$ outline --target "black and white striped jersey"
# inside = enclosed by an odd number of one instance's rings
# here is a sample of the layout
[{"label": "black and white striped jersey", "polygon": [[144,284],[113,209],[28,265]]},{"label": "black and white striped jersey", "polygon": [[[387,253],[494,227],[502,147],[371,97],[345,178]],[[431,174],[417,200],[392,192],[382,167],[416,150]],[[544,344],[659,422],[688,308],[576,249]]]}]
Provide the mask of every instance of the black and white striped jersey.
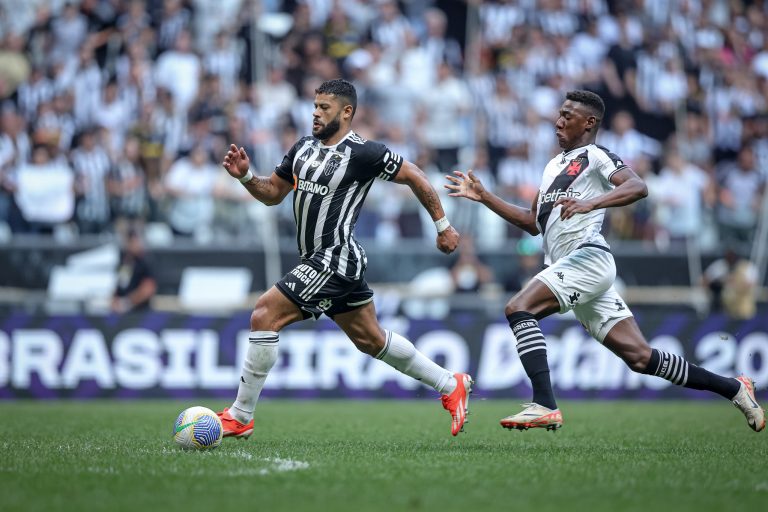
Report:
[{"label": "black and white striped jersey", "polygon": [[375,178],[390,181],[398,174],[403,162],[403,158],[380,143],[366,140],[351,131],[335,146],[324,146],[320,140],[310,136],[301,139],[291,148],[275,171],[277,175],[294,185],[294,216],[297,228],[297,241],[300,254],[303,259],[309,259],[344,276],[357,279],[365,270],[367,260],[362,246],[354,239],[353,230],[364,200]]}]

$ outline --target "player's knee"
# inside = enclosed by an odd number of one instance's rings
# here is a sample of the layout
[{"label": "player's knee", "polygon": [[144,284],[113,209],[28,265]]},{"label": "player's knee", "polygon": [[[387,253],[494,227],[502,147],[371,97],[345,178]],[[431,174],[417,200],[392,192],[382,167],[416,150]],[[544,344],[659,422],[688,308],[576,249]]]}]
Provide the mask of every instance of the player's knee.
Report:
[{"label": "player's knee", "polygon": [[364,353],[375,357],[380,353],[384,346],[384,340],[378,340],[369,336],[355,336],[350,338],[351,340],[358,350]]},{"label": "player's knee", "polygon": [[504,313],[507,318],[511,315],[519,312],[526,311],[526,306],[520,302],[517,298],[511,298],[504,308]]},{"label": "player's knee", "polygon": [[257,304],[251,314],[250,319],[250,327],[252,331],[277,331],[279,330],[274,317],[269,310],[264,304],[257,303]]}]

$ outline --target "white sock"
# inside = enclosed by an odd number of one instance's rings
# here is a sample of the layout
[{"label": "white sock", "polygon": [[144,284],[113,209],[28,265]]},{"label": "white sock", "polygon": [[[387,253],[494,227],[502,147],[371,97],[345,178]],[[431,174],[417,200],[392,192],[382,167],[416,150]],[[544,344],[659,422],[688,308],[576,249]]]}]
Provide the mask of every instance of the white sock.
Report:
[{"label": "white sock", "polygon": [[453,373],[443,368],[418,351],[410,341],[396,333],[385,330],[386,340],[385,346],[376,357],[403,373],[432,387],[441,394],[449,394],[456,388],[457,383]]},{"label": "white sock", "polygon": [[242,423],[247,423],[251,421],[255,407],[269,372],[277,360],[279,334],[274,331],[252,331],[249,338],[250,342],[244,363],[236,399],[230,408],[229,412],[236,420]]}]

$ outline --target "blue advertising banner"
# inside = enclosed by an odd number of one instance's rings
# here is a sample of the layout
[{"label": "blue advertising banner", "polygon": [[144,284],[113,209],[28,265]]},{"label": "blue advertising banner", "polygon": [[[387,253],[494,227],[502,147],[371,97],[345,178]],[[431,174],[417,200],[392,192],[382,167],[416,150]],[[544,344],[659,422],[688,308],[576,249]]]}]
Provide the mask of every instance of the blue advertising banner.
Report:
[{"label": "blue advertising banner", "polygon": [[[241,363],[247,348],[249,312],[242,312],[229,317],[196,316],[152,312],[122,316],[33,316],[17,313],[0,320],[0,398],[72,398],[233,397],[238,383]],[[360,352],[329,319],[298,323],[280,333],[280,357],[267,381],[264,396],[300,398],[314,397],[389,398],[435,397],[433,391]],[[403,317],[382,318],[383,325],[410,338],[422,352],[454,371],[470,371],[476,379],[476,397],[529,399],[530,389],[515,349],[515,341],[503,318],[492,318],[480,312],[455,312],[443,320],[410,319]],[[652,346],[685,356],[689,361],[721,374],[733,376],[743,373],[752,376],[761,390],[768,386],[768,315],[762,314],[748,321],[733,321],[720,314],[701,319],[689,310],[635,310],[638,322]],[[676,397],[711,398],[711,394],[678,388],[666,381],[633,373],[619,359],[587,335],[578,322],[566,316],[554,316],[540,323],[546,336],[553,384],[561,398],[672,398]]]}]

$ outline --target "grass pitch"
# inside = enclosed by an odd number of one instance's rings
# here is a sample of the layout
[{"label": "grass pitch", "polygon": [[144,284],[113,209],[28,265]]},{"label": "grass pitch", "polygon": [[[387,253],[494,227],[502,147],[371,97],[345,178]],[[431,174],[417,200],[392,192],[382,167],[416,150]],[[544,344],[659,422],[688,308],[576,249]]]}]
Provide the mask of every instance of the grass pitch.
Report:
[{"label": "grass pitch", "polygon": [[0,402],[0,509],[4,511],[98,510],[263,511],[433,511],[526,510],[545,511],[762,510],[768,502],[768,433],[752,433],[742,415],[729,402],[562,402],[566,425],[557,433],[539,431],[509,432],[498,426],[498,419],[517,409],[517,402],[474,400],[467,432],[451,438],[449,417],[438,401],[382,402],[328,401],[263,401],[258,405],[256,431],[249,441],[227,440],[213,452],[184,452],[175,448],[170,435],[176,415],[190,404],[221,408],[217,400],[182,402]]}]

